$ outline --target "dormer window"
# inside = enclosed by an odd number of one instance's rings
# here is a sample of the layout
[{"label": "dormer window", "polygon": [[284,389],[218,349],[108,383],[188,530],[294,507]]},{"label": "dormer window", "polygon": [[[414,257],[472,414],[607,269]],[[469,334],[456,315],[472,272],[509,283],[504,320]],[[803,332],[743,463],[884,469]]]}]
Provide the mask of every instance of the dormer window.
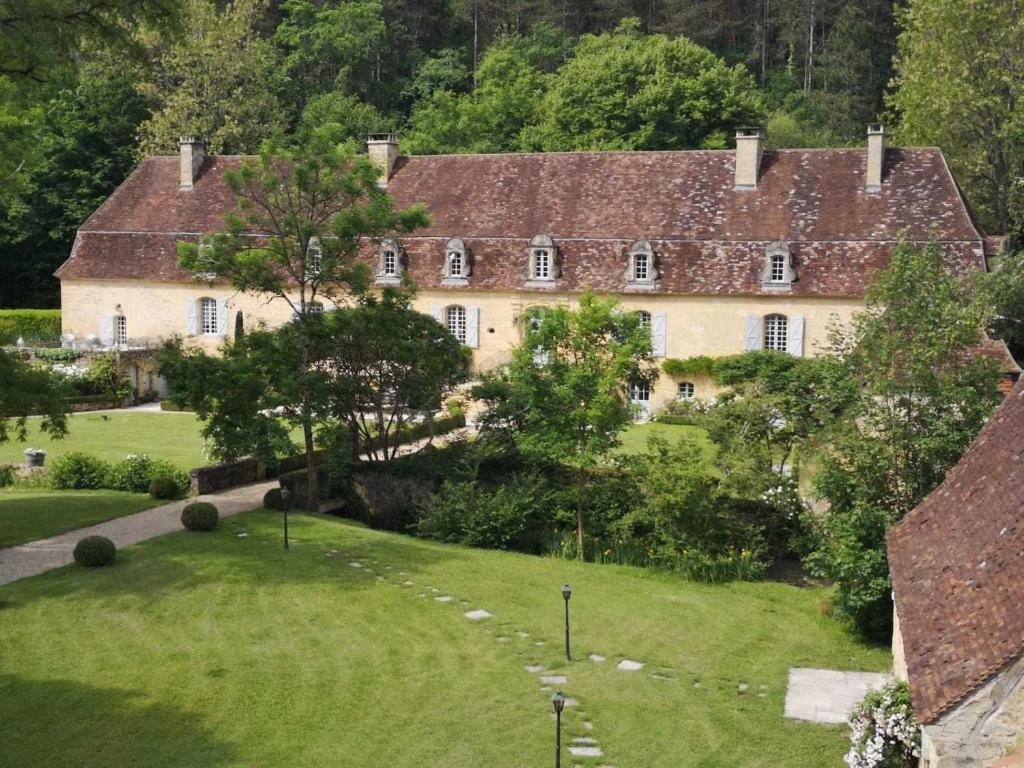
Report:
[{"label": "dormer window", "polygon": [[797,279],[788,243],[779,241],[771,243],[766,247],[761,279],[763,289],[776,291],[781,290],[786,291],[791,290],[792,283]]},{"label": "dormer window", "polygon": [[307,281],[318,279],[320,277],[322,269],[322,248],[320,242],[317,238],[311,238],[307,247],[305,265],[305,275]]},{"label": "dormer window", "polygon": [[389,238],[381,242],[378,257],[378,268],[376,277],[378,283],[399,283],[402,269],[402,252],[399,244],[394,238]]},{"label": "dormer window", "polygon": [[471,272],[471,265],[468,251],[462,239],[452,238],[447,243],[445,249],[445,259],[442,277],[443,284],[454,285],[465,285]]},{"label": "dormer window", "polygon": [[198,257],[192,276],[193,280],[212,283],[217,277],[213,255],[213,244],[205,239],[200,242],[198,249]]},{"label": "dormer window", "polygon": [[560,268],[557,250],[551,237],[546,235],[537,235],[531,240],[529,248],[529,259],[527,275],[529,281],[550,282],[560,278]]},{"label": "dormer window", "polygon": [[629,250],[626,277],[627,284],[632,287],[651,287],[659,277],[655,261],[655,255],[652,247],[648,241],[641,240],[633,243]]}]

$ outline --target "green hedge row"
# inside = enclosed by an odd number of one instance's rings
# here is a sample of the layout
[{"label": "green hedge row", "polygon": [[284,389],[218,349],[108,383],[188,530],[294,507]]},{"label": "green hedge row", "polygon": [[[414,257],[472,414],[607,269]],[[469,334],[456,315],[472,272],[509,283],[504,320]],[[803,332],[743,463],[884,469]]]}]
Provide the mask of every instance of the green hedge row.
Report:
[{"label": "green hedge row", "polygon": [[20,337],[30,343],[42,340],[57,340],[61,334],[61,310],[23,309],[11,309],[9,310],[0,310],[0,344],[12,344]]}]

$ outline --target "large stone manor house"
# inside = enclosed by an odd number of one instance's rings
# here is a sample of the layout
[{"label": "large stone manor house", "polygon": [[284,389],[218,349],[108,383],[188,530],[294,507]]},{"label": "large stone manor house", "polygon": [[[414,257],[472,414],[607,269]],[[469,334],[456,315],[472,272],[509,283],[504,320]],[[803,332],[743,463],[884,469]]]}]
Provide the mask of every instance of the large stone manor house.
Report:
[{"label": "large stone manor house", "polygon": [[[886,149],[884,128],[871,125],[864,148],[766,151],[762,129],[738,129],[735,150],[533,153],[402,157],[394,136],[371,137],[367,147],[398,206],[424,202],[433,220],[427,229],[376,244],[370,258],[381,286],[408,274],[419,288],[415,306],[447,325],[472,351],[477,370],[500,365],[521,337],[525,313],[530,307],[570,303],[586,288],[616,296],[650,326],[656,357],[721,356],[759,348],[810,356],[826,342],[830,319],[846,320],[861,307],[871,273],[885,266],[899,240],[939,242],[949,269],[958,274],[984,270],[995,245],[977,230],[941,152],[936,148]],[[207,155],[200,140],[182,139],[179,156],[147,158],[80,228],[70,257],[60,268],[64,333],[76,343],[121,347],[147,346],[178,333],[214,346],[230,333],[239,310],[247,327],[288,321],[291,309],[283,302],[235,292],[228,284],[197,282],[176,263],[176,243],[223,229],[224,215],[236,205],[223,174],[241,164],[241,157]],[[652,389],[637,386],[631,394],[639,405],[652,408],[672,398],[709,397],[715,392],[709,379],[662,377]],[[152,373],[134,370],[138,390],[154,386]]]}]

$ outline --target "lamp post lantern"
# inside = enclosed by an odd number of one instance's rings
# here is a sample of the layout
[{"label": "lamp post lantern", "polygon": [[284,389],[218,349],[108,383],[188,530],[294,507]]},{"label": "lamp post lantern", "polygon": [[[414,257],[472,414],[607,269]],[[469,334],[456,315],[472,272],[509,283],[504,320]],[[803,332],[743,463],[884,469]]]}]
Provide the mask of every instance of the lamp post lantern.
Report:
[{"label": "lamp post lantern", "polygon": [[565,604],[565,651],[567,661],[571,661],[570,638],[569,609],[569,602],[572,592],[570,584],[564,584],[561,589]]},{"label": "lamp post lantern", "polygon": [[555,768],[560,768],[561,764],[561,715],[565,705],[566,698],[561,691],[556,691],[552,698],[552,702],[556,718],[556,735],[555,758]]}]

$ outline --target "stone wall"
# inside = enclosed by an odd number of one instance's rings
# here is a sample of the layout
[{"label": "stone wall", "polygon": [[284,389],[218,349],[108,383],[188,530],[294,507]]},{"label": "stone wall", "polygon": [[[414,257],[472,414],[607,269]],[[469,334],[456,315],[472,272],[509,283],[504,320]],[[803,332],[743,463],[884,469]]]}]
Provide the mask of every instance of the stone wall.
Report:
[{"label": "stone wall", "polygon": [[189,473],[190,483],[190,493],[194,495],[209,493],[255,482],[265,478],[265,469],[256,459],[248,458],[233,462],[191,469]]},{"label": "stone wall", "polygon": [[933,725],[923,727],[923,741],[921,768],[989,768],[1020,744],[1024,731],[1024,658],[1022,656]]}]

